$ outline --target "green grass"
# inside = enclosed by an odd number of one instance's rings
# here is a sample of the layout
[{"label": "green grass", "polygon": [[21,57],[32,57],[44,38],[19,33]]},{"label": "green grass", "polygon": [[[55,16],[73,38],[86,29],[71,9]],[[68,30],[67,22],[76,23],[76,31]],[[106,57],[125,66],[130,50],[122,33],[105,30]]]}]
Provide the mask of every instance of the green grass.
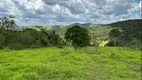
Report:
[{"label": "green grass", "polygon": [[43,26],[42,28],[46,30],[51,30],[52,28],[52,26]]},{"label": "green grass", "polygon": [[30,26],[27,28],[33,29],[37,31],[40,31],[40,29],[34,26]]},{"label": "green grass", "polygon": [[123,50],[122,48],[104,47],[99,47],[97,53],[95,53],[95,51],[93,47],[89,47],[81,49],[78,49],[77,52],[74,52],[74,49],[70,47],[66,47],[62,49],[60,49],[52,47],[52,48],[29,49],[24,50],[12,51],[7,49],[3,50],[0,51],[0,80],[141,80],[141,53],[140,51],[132,50]]}]

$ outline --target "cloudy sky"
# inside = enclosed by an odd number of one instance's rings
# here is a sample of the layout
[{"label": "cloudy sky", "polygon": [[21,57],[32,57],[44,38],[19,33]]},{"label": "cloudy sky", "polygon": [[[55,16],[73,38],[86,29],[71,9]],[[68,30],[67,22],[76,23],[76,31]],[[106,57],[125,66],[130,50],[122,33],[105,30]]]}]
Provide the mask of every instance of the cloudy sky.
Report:
[{"label": "cloudy sky", "polygon": [[0,17],[6,16],[7,15],[11,15],[15,16],[15,20],[17,25],[21,26],[34,25],[65,25],[73,23],[85,23],[104,24],[122,20],[133,19],[140,19],[142,14],[141,11],[142,0],[0,0]]}]

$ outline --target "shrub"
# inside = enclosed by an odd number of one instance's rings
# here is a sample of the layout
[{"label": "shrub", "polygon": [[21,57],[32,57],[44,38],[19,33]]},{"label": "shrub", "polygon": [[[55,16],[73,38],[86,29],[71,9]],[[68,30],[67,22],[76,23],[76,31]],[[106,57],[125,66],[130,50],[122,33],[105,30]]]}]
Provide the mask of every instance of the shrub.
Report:
[{"label": "shrub", "polygon": [[18,43],[12,43],[8,45],[8,48],[11,49],[17,50],[25,48],[24,47],[22,44]]},{"label": "shrub", "polygon": [[4,45],[5,37],[0,34],[0,49],[3,49],[4,47]]}]

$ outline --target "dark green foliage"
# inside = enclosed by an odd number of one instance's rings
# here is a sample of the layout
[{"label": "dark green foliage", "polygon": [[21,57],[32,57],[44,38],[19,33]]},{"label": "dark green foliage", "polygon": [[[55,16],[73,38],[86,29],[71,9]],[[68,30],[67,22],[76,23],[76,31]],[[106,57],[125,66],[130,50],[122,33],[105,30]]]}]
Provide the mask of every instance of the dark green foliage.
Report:
[{"label": "dark green foliage", "polygon": [[142,19],[137,19],[139,20],[132,20],[122,21],[110,24],[108,25],[113,27],[116,28],[121,28],[119,29],[123,30],[123,34],[125,34],[125,37],[129,38],[134,37],[140,39],[141,39],[142,35],[141,36],[142,24]]},{"label": "dark green foliage", "polygon": [[4,30],[1,26],[0,28],[0,33],[1,35],[4,31]]},{"label": "dark green foliage", "polygon": [[121,46],[125,46],[132,47],[133,45],[133,48],[138,48],[141,49],[141,46],[137,46],[137,47],[132,43],[135,41],[135,43],[140,44],[142,40],[142,19],[138,19],[136,20],[130,20],[122,21],[110,24],[106,25],[109,26],[110,26],[114,28],[118,28],[122,30],[122,34],[120,38],[121,44]]},{"label": "dark green foliage", "polygon": [[120,41],[116,40],[116,43],[114,45],[114,41],[110,41],[104,46],[112,46],[112,47],[116,45],[119,46],[121,45]]},{"label": "dark green foliage", "polygon": [[1,18],[0,25],[2,27],[6,29],[7,30],[12,29],[14,24],[15,24],[15,20],[14,22],[13,17],[9,16],[10,17],[5,17]]},{"label": "dark green foliage", "polygon": [[0,34],[0,49],[3,49],[4,48],[4,44],[5,38],[4,36]]},{"label": "dark green foliage", "polygon": [[[11,38],[10,34],[11,35],[10,33],[9,35],[9,31],[13,29],[14,29],[15,21],[12,19],[15,17],[11,16],[8,16],[10,17],[6,17],[0,18],[0,28],[1,26],[0,34],[1,32],[5,37],[5,39],[4,44],[7,45],[8,45],[9,41]],[[3,29],[4,29],[4,30],[3,31]],[[4,33],[2,33],[2,32],[3,32]]]},{"label": "dark green foliage", "polygon": [[3,34],[3,30],[4,30],[1,26],[0,28],[0,49],[3,49],[4,45],[5,37],[1,34]]},{"label": "dark green foliage", "polygon": [[28,30],[24,30],[23,39],[24,37],[23,41],[24,40],[23,42],[28,45],[31,45],[29,46],[33,48],[38,47],[42,47],[41,38],[42,40],[43,34],[41,32],[31,29],[26,29]]},{"label": "dark green foliage", "polygon": [[142,50],[142,45],[140,40],[135,38],[134,37],[132,41],[128,41],[130,42],[125,46],[135,49],[140,50]]},{"label": "dark green foliage", "polygon": [[63,45],[65,45],[65,41],[61,38],[59,38],[59,44],[58,48],[63,48]]},{"label": "dark green foliage", "polygon": [[119,29],[112,29],[109,34],[110,38],[119,38],[121,34]]},{"label": "dark green foliage", "polygon": [[59,45],[59,35],[57,35],[55,31],[52,31],[49,36],[49,41],[51,44],[51,46],[55,46]]},{"label": "dark green foliage", "polygon": [[19,31],[17,30],[5,30],[2,28],[0,28],[0,49],[5,48],[3,47],[8,47],[10,49],[17,49],[32,48],[44,47],[53,46],[59,46],[59,42],[60,38],[59,35],[56,34],[55,31],[50,32],[41,30],[42,31],[39,31],[32,29],[27,28]]},{"label": "dark green foliage", "polygon": [[74,25],[76,26],[70,27],[68,28],[65,34],[65,37],[66,41],[70,41],[74,47],[75,46],[84,47],[90,44],[90,37],[89,37],[87,29],[79,26],[78,25]]},{"label": "dark green foliage", "polygon": [[[94,27],[95,25],[87,24],[92,26],[77,24],[76,24],[68,26],[61,28],[58,26],[57,26],[53,29],[49,30],[41,28],[37,29],[32,28],[28,28],[21,30],[16,30],[12,27],[16,24],[15,23],[12,16],[8,17],[5,17],[1,18],[0,23],[0,49],[7,47],[11,49],[16,49],[31,48],[44,47],[55,46],[61,48],[64,46],[62,45],[68,45],[72,44],[75,47],[84,47],[90,44],[90,41],[92,45],[97,45],[98,46],[101,42],[106,40],[107,41],[110,37],[110,42],[106,45],[113,46],[121,46],[125,47],[127,46],[132,48],[141,49],[141,41],[142,41],[141,37],[142,37],[141,33],[142,27],[141,28],[142,19],[136,20],[131,20],[118,22],[110,24],[104,26],[100,26],[96,25],[98,27]],[[121,30],[121,34],[120,36],[120,31],[117,30]],[[89,37],[90,34],[91,37]],[[110,30],[113,29],[112,31]],[[88,32],[89,29],[89,34]],[[64,35],[65,33],[65,37]],[[71,27],[72,26],[74,27]],[[91,41],[90,39],[91,38]],[[67,41],[69,42],[66,42]]]},{"label": "dark green foliage", "polygon": [[116,46],[121,34],[120,30],[118,29],[112,29],[109,34],[110,39],[114,44],[114,46]]}]

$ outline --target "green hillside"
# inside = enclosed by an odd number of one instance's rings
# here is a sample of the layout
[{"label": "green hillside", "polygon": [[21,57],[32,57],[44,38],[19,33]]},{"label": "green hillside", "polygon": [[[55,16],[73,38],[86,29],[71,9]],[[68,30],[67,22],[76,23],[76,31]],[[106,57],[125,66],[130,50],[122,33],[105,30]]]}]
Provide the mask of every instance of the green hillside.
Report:
[{"label": "green hillside", "polygon": [[27,28],[35,30],[40,31],[40,28],[33,26],[28,26]]},{"label": "green hillside", "polygon": [[[122,32],[121,40],[120,40],[125,46],[128,45],[126,46],[130,46],[134,44],[136,45],[132,47],[141,46],[140,44],[139,46],[141,39],[142,41],[141,37],[142,37],[141,33],[142,27],[141,28],[142,19],[137,19],[139,20],[131,20],[121,21],[109,24],[103,25],[98,25],[90,23],[83,24],[77,23],[72,24],[65,26],[61,25],[51,26],[46,26],[40,27],[40,29],[44,29],[48,31],[52,31],[55,30],[57,34],[59,34],[60,35],[62,39],[64,39],[64,35],[67,28],[70,27],[75,26],[73,25],[78,25],[86,28],[86,30],[87,28],[91,37],[91,43],[93,44],[97,37],[98,38],[99,38],[101,43],[100,44],[101,46],[105,46],[109,41],[109,37],[108,33],[114,28],[117,28],[121,30]],[[36,30],[40,30],[36,27],[35,28]],[[122,46],[121,44],[120,46]]]},{"label": "green hillside", "polygon": [[[0,80],[141,80],[141,72],[142,68],[141,55],[142,57],[141,50],[141,28],[142,30],[141,24],[141,20],[130,20],[126,21],[123,21],[105,25],[98,25],[89,23],[83,24],[76,23],[69,25],[65,26],[61,25],[49,26],[30,26],[24,29],[20,29],[8,28],[10,24],[14,22],[6,23],[2,21],[2,24],[8,25],[6,27],[2,25],[0,28]],[[114,47],[107,47],[112,46]]]},{"label": "green hillside", "polygon": [[121,21],[105,25],[106,26],[111,26],[113,28],[117,28],[121,30],[121,39],[120,37],[121,45],[119,46],[127,46],[132,48],[136,48],[137,49],[142,50],[142,43],[141,45],[142,37],[142,19],[138,19],[134,20],[131,20]]},{"label": "green hillside", "polygon": [[125,37],[132,38],[134,38],[141,39],[142,35],[141,36],[142,30],[141,32],[142,28],[142,19],[138,19],[136,20],[131,20],[121,21],[109,24],[106,25],[109,26],[110,26],[114,28],[120,28],[123,32],[125,35]]}]

